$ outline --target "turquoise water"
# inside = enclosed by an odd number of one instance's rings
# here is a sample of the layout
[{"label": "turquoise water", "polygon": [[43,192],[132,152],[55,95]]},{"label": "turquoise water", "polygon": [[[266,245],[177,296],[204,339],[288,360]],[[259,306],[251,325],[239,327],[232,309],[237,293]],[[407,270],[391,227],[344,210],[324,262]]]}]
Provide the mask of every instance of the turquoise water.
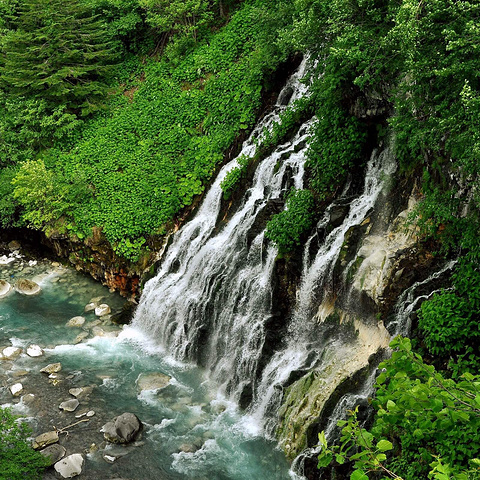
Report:
[{"label": "turquoise water", "polygon": [[[12,345],[22,348],[22,354],[13,360],[0,360],[0,404],[11,406],[29,422],[35,434],[87,420],[68,428],[68,435],[62,434],[60,443],[67,449],[67,454],[84,453],[86,460],[84,472],[80,478],[91,479],[111,479],[120,477],[127,480],[146,479],[245,480],[281,480],[291,478],[288,463],[273,442],[265,440],[254,421],[239,411],[236,406],[217,396],[215,388],[198,368],[173,361],[144,335],[130,327],[121,328],[111,323],[108,317],[97,318],[94,313],[84,313],[84,306],[93,299],[110,305],[114,313],[121,308],[123,300],[103,287],[74,271],[42,261],[32,266],[18,258],[14,263],[0,267],[0,277],[13,282],[19,277],[32,279],[41,285],[42,291],[38,296],[28,297],[12,292],[0,301],[0,350]],[[102,425],[125,411],[135,413],[145,425],[141,435],[133,445],[127,447],[106,445],[100,430]],[[140,391],[137,381],[141,373],[162,373],[172,378],[164,389]],[[58,404],[73,397],[67,391],[74,387],[91,387],[91,394],[79,398],[80,405],[74,413],[59,411]],[[62,370],[52,379],[39,370],[53,362],[62,363]],[[23,395],[34,394],[27,405],[27,397],[12,397],[8,387],[20,381],[24,387]],[[37,344],[45,351],[42,357],[30,358],[25,349],[32,343]],[[67,320],[79,314],[87,319],[82,328],[66,327]],[[74,416],[92,409],[96,414],[91,418]],[[112,464],[105,461],[105,455],[115,459]],[[54,478],[53,473],[47,473],[45,479]]]}]

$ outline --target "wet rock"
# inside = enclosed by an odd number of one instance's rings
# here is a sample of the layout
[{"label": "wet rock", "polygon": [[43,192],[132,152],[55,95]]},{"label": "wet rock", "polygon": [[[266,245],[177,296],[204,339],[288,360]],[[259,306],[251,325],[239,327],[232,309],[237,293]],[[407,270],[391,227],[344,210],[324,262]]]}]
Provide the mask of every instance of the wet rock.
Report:
[{"label": "wet rock", "polygon": [[89,303],[85,306],[84,311],[86,313],[88,313],[95,310],[97,306],[97,304],[93,303]]},{"label": "wet rock", "polygon": [[3,348],[2,354],[4,358],[4,359],[11,360],[17,357],[22,353],[22,349],[18,347],[15,347],[11,346],[4,349]]},{"label": "wet rock", "polygon": [[27,348],[27,355],[29,355],[31,357],[39,357],[43,355],[44,353],[40,346],[33,344]]},{"label": "wet rock", "polygon": [[99,317],[101,317],[107,315],[111,313],[111,308],[106,304],[102,304],[95,308],[95,315]]},{"label": "wet rock", "polygon": [[88,416],[89,418],[94,416],[95,415],[95,411],[91,410],[87,412],[86,414],[87,418]]},{"label": "wet rock", "polygon": [[10,391],[13,396],[18,396],[22,393],[23,389],[23,385],[21,383],[17,383],[9,387]]},{"label": "wet rock", "polygon": [[94,326],[92,330],[92,335],[95,336],[103,336],[105,335],[105,331],[100,327],[98,326]]},{"label": "wet rock", "polygon": [[72,412],[76,410],[79,405],[79,401],[76,399],[72,399],[63,402],[59,405],[59,409],[69,412]]},{"label": "wet rock", "polygon": [[0,298],[2,298],[8,295],[12,290],[12,286],[7,281],[3,280],[0,279]]},{"label": "wet rock", "polygon": [[13,257],[8,257],[5,255],[1,256],[0,257],[0,265],[7,265],[13,262],[15,262],[16,259]]},{"label": "wet rock", "polygon": [[66,449],[62,446],[58,444],[53,444],[49,446],[39,451],[39,453],[48,459],[48,467],[56,463],[64,457],[66,453]]},{"label": "wet rock", "polygon": [[12,240],[12,241],[8,243],[8,247],[10,251],[17,251],[21,249],[21,245],[18,241],[14,240]]},{"label": "wet rock", "polygon": [[142,425],[137,416],[131,413],[124,413],[117,417],[111,422],[109,422],[102,427],[101,432],[104,433],[104,438],[111,443],[120,443],[122,444],[131,442],[141,429]]},{"label": "wet rock", "polygon": [[77,397],[81,396],[84,392],[84,389],[80,387],[78,388],[73,388],[69,390],[69,392],[72,396]]},{"label": "wet rock", "polygon": [[153,373],[144,373],[140,374],[136,381],[137,387],[140,391],[149,390],[156,390],[164,388],[168,385],[171,378],[167,375],[157,372]]},{"label": "wet rock", "polygon": [[27,279],[23,278],[18,280],[15,284],[15,290],[19,293],[23,295],[31,296],[39,294],[41,291],[41,287],[37,283]]},{"label": "wet rock", "polygon": [[80,475],[82,472],[84,461],[83,455],[79,454],[73,454],[68,456],[56,463],[55,462],[54,468],[61,476],[63,478],[71,478]]},{"label": "wet rock", "polygon": [[76,344],[80,343],[89,336],[89,333],[87,332],[81,332],[81,333],[77,335],[73,343]]},{"label": "wet rock", "polygon": [[103,457],[104,460],[108,463],[114,463],[116,459],[116,457],[104,454]]},{"label": "wet rock", "polygon": [[60,372],[62,368],[61,363],[52,363],[54,364],[50,364],[40,370],[40,372],[48,374],[52,374]]},{"label": "wet rock", "polygon": [[22,401],[25,405],[29,405],[32,404],[35,399],[35,395],[33,394],[27,394],[23,396],[22,397]]},{"label": "wet rock", "polygon": [[76,316],[76,317],[71,318],[66,324],[67,327],[78,328],[83,326],[86,320],[85,317],[80,316]]},{"label": "wet rock", "polygon": [[122,307],[122,310],[118,313],[114,314],[111,318],[112,322],[121,325],[130,323],[133,317],[135,310],[137,306],[136,302],[130,301],[126,301]]},{"label": "wet rock", "polygon": [[29,372],[26,370],[19,370],[12,372],[12,376],[15,377],[22,377],[28,375]]},{"label": "wet rock", "polygon": [[33,445],[32,445],[34,449],[38,450],[42,448],[52,444],[57,443],[59,439],[57,431],[49,431],[51,432],[46,432],[38,436],[34,439]]}]

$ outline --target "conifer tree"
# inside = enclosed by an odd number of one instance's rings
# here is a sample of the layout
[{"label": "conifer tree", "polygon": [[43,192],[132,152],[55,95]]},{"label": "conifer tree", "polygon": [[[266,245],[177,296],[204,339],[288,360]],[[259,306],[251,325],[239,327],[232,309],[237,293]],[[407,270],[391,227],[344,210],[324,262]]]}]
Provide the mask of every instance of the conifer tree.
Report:
[{"label": "conifer tree", "polygon": [[115,62],[118,55],[119,44],[113,41],[107,32],[106,26],[98,16],[92,16],[78,0],[22,0],[19,4],[16,18],[12,21],[13,27],[2,39],[3,60],[0,65],[1,87],[7,94],[45,101],[52,109],[65,105],[67,110],[82,116],[91,113],[105,96],[108,90],[104,76]]}]

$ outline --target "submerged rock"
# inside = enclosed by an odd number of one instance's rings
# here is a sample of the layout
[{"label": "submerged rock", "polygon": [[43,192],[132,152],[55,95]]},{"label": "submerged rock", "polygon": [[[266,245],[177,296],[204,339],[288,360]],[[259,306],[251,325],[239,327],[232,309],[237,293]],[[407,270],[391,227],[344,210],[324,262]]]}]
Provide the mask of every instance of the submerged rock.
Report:
[{"label": "submerged rock", "polygon": [[3,280],[0,279],[0,298],[2,298],[8,295],[12,290],[12,286],[7,281]]},{"label": "submerged rock", "polygon": [[34,439],[33,445],[32,445],[34,449],[38,450],[44,447],[58,442],[59,439],[57,431],[49,431],[51,432],[46,432],[38,436]]},{"label": "submerged rock", "polygon": [[155,390],[164,388],[168,385],[171,378],[170,376],[157,372],[153,373],[144,373],[140,374],[136,381],[137,387],[140,391],[149,390]]},{"label": "submerged rock", "polygon": [[78,328],[83,326],[86,320],[85,317],[79,316],[78,316],[71,318],[66,324],[67,328],[68,327]]},{"label": "submerged rock", "polygon": [[15,289],[19,294],[30,296],[39,294],[41,292],[41,288],[37,283],[27,279],[19,279],[15,284]]},{"label": "submerged rock", "polygon": [[53,444],[49,446],[39,451],[39,453],[48,459],[48,467],[56,463],[64,457],[66,453],[66,449],[62,446],[58,444]]},{"label": "submerged rock", "polygon": [[88,313],[95,310],[97,306],[97,304],[93,303],[89,303],[85,306],[84,311],[86,313]]},{"label": "submerged rock", "polygon": [[104,433],[104,438],[111,443],[119,443],[124,444],[133,441],[141,429],[142,424],[136,415],[127,412],[117,417],[111,422],[109,422],[102,427],[101,432]]},{"label": "submerged rock", "polygon": [[84,461],[83,455],[79,454],[73,454],[68,456],[56,463],[55,462],[54,468],[61,476],[63,478],[71,478],[80,475],[82,472]]}]

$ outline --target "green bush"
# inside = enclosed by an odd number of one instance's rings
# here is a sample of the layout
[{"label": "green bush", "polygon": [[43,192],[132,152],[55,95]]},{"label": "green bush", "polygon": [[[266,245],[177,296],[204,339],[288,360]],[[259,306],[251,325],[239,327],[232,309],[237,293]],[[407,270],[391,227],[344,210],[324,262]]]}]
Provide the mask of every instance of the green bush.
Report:
[{"label": "green bush", "polygon": [[273,217],[267,224],[265,236],[274,242],[278,247],[281,253],[288,253],[301,243],[302,235],[310,229],[314,222],[314,198],[312,192],[308,190],[293,190],[289,196],[286,203],[286,209]]},{"label": "green bush", "polygon": [[42,455],[31,448],[28,438],[30,431],[28,427],[23,423],[19,422],[9,409],[0,408],[0,480],[36,480],[41,478],[43,471],[48,463]]}]

